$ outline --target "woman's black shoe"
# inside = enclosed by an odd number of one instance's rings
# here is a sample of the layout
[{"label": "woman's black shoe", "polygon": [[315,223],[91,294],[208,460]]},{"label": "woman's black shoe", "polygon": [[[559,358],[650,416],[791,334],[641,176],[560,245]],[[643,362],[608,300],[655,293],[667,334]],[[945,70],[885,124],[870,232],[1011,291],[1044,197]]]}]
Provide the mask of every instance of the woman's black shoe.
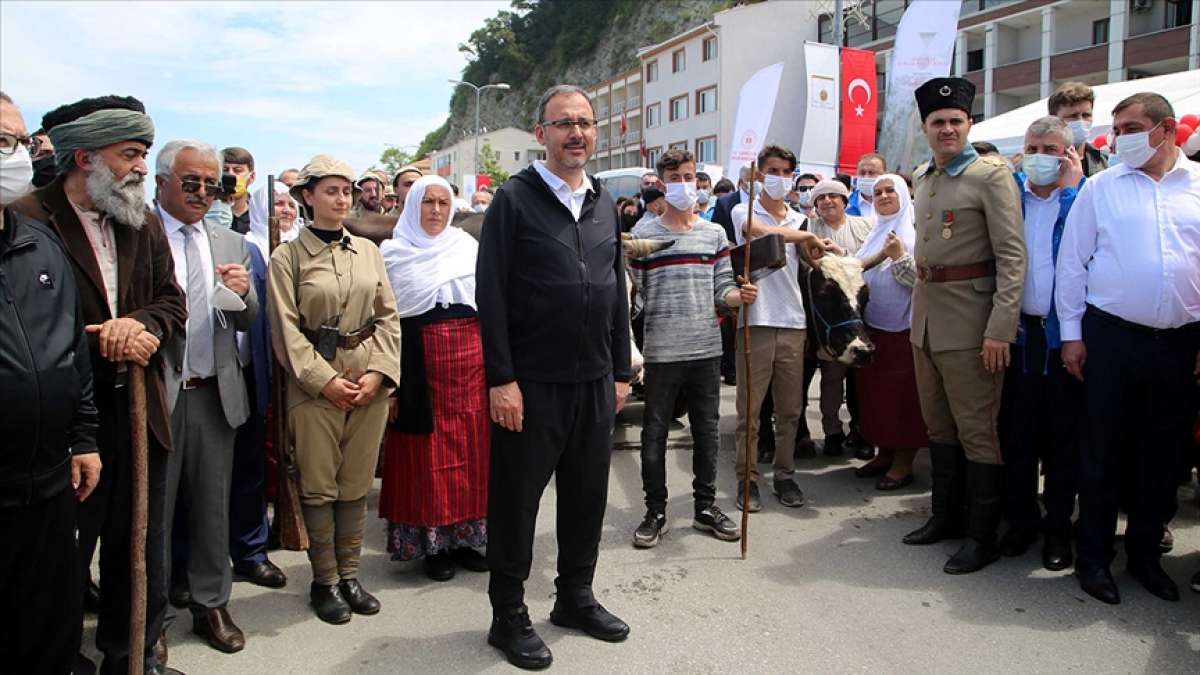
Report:
[{"label": "woman's black shoe", "polygon": [[485,556],[472,547],[463,547],[454,549],[448,553],[456,563],[465,569],[475,572],[488,572],[489,568]]},{"label": "woman's black shoe", "polygon": [[449,553],[441,553],[434,555],[427,555],[425,558],[425,571],[427,576],[432,580],[441,582],[451,580],[455,575],[455,569],[454,562]]},{"label": "woman's black shoe", "polygon": [[886,474],[879,478],[875,485],[875,489],[879,491],[892,491],[901,489],[913,483],[915,479],[912,473],[898,479],[894,479],[886,475]]},{"label": "woman's black shoe", "polygon": [[326,585],[313,582],[310,588],[310,603],[316,614],[321,620],[331,624],[344,624],[350,621],[352,617],[352,609],[343,596],[337,585]]},{"label": "woman's black shoe", "polygon": [[338,584],[342,596],[353,612],[362,615],[373,615],[379,613],[382,604],[372,595],[365,590],[356,578],[343,580]]}]

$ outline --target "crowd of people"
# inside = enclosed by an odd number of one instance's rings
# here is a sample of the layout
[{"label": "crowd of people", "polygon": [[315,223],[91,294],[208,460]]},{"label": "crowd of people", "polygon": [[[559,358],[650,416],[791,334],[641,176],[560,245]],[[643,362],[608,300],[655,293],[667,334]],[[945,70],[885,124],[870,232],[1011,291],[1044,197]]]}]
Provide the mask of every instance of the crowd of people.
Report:
[{"label": "crowd of people", "polygon": [[[96,613],[100,673],[123,673],[137,659],[148,673],[169,673],[168,637],[178,609],[190,611],[192,629],[218,651],[239,652],[247,639],[228,610],[233,578],[282,589],[289,579],[271,560],[270,500],[294,489],[311,569],[309,600],[316,617],[333,625],[382,611],[359,577],[369,490],[381,475],[380,512],[392,561],[419,561],[431,581],[451,580],[458,568],[488,573],[493,618],[486,640],[520,668],[543,668],[553,662],[524,605],[539,501],[552,475],[557,484],[557,594],[550,621],[605,641],[622,642],[631,628],[597,601],[592,588],[607,500],[612,428],[636,378],[643,405],[640,455],[646,512],[631,536],[634,547],[653,548],[669,530],[666,443],[670,422],[686,411],[693,443],[693,527],[727,542],[743,535],[718,500],[721,382],[736,387],[735,509],[762,510],[759,482],[770,464],[771,492],[783,508],[803,508],[802,463],[818,454],[857,457],[855,473],[885,492],[912,485],[917,452],[929,448],[932,516],[902,540],[911,546],[963,539],[943,571],[966,575],[1042,541],[1042,566],[1075,570],[1081,589],[1107,604],[1121,601],[1111,569],[1119,509],[1126,511],[1127,570],[1150,594],[1178,601],[1178,586],[1162,568],[1180,483],[1191,482],[1200,444],[1200,165],[1176,145],[1176,113],[1158,93],[1135,94],[1114,108],[1110,157],[1088,144],[1094,96],[1084,84],[1067,83],[1050,98],[1048,114],[1030,125],[1016,159],[968,142],[974,87],[964,79],[937,77],[915,91],[932,160],[917,167],[888,167],[882,154],[863,154],[853,176],[802,173],[791,149],[768,143],[754,162],[715,182],[687,150],[669,149],[645,175],[637,197],[616,199],[584,170],[597,141],[594,110],[582,88],[555,85],[538,101],[534,134],[547,153],[494,191],[476,190],[468,204],[448,181],[408,165],[389,177],[322,154],[262,187],[249,150],[178,138],[157,150],[151,207],[145,190],[155,126],[137,98],[87,98],[49,111],[30,135],[15,101],[0,93],[0,262],[3,416],[0,461],[0,576],[6,611],[0,653],[22,673],[87,673],[96,667],[79,652],[84,607]],[[133,419],[145,421],[148,439],[148,526],[133,532]],[[767,236],[784,244],[775,270],[746,278],[730,261]],[[843,296],[848,319],[832,322],[815,307],[814,277]],[[819,371],[820,440],[804,421],[810,384]],[[130,606],[133,558],[145,559],[145,608]],[[378,245],[355,228],[367,218],[385,218],[392,232]],[[145,611],[144,653],[130,654],[130,613]],[[145,409],[131,409],[131,377],[144,377]],[[482,227],[470,232],[454,224],[462,212],[483,213]],[[645,366],[635,379],[630,357],[639,351]],[[91,579],[99,541],[99,579]]]}]

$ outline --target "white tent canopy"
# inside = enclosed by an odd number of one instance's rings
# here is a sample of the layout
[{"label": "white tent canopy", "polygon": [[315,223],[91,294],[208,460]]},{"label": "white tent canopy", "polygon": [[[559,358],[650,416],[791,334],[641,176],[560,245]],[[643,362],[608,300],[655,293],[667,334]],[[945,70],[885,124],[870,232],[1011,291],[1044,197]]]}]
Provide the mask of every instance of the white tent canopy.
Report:
[{"label": "white tent canopy", "polygon": [[[1113,83],[1093,87],[1095,98],[1093,125],[1089,140],[1110,129],[1112,121],[1112,110],[1122,99],[1139,92],[1155,92],[1161,94],[1173,105],[1177,118],[1189,113],[1200,114],[1200,71],[1185,71],[1165,75]],[[1047,99],[1042,99],[973,125],[969,135],[970,141],[987,141],[995,144],[1002,154],[1011,155],[1021,150],[1025,132],[1032,122],[1048,114]]]}]

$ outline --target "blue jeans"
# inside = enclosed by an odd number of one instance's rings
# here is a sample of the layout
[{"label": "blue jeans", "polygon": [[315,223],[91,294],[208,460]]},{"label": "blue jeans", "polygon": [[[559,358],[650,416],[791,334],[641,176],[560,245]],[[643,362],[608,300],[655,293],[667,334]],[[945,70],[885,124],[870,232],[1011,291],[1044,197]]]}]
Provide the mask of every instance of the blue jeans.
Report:
[{"label": "blue jeans", "polygon": [[662,363],[646,363],[645,368],[645,401],[641,439],[642,478],[647,510],[665,512],[667,497],[665,455],[668,430],[677,398],[685,396],[694,447],[692,455],[693,493],[697,513],[715,502],[715,486],[719,440],[720,356],[700,360]]}]

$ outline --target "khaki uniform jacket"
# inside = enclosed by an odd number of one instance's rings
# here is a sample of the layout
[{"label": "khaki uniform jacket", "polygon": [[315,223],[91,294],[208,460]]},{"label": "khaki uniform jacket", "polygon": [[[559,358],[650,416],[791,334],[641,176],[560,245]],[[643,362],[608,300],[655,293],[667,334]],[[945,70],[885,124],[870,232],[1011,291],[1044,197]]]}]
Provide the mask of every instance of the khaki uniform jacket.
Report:
[{"label": "khaki uniform jacket", "polygon": [[911,342],[920,348],[927,343],[932,352],[981,348],[984,337],[1012,344],[1016,336],[1026,264],[1020,196],[1008,166],[1000,158],[979,157],[970,145],[942,170],[931,162],[918,168],[915,174],[916,245],[914,255],[917,268],[960,266],[995,261],[996,276],[949,282],[917,281],[913,294]]},{"label": "khaki uniform jacket", "polygon": [[[271,256],[268,277],[268,303],[273,351],[289,377],[288,408],[308,400],[326,401],[320,396],[324,386],[337,375],[354,381],[367,371],[377,371],[385,377],[384,386],[390,391],[400,380],[399,353],[400,326],[393,294],[379,249],[368,240],[351,235],[349,251],[338,242],[326,244],[306,227],[295,241],[278,247]],[[339,334],[353,333],[374,322],[374,336],[351,350],[339,348],[333,361],[326,361],[300,329],[300,325],[312,330],[339,317]],[[293,282],[293,255],[299,274],[299,284]]]}]

